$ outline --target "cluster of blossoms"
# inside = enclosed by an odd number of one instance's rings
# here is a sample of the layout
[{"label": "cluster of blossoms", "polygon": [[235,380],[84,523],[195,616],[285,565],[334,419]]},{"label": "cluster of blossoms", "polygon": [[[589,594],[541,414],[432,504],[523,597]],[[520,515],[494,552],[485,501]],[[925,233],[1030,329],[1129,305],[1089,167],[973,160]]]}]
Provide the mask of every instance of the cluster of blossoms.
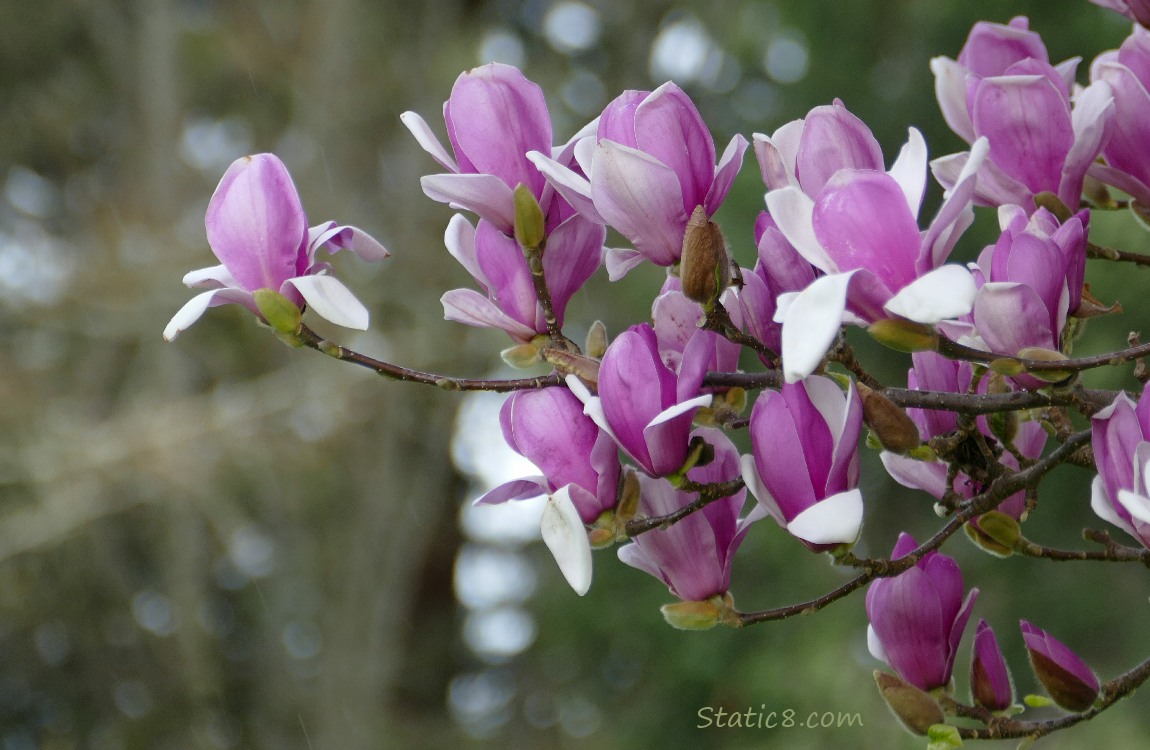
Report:
[{"label": "cluster of blossoms", "polygon": [[[669,623],[691,629],[758,621],[733,609],[731,560],[753,525],[767,517],[811,550],[866,569],[870,649],[897,674],[877,678],[887,703],[914,732],[945,722],[957,651],[979,590],[966,593],[957,561],[937,551],[945,535],[921,546],[904,532],[887,560],[891,576],[852,556],[864,519],[858,452],[865,423],[882,446],[882,463],[896,482],[929,493],[944,512],[963,513],[965,533],[980,547],[1001,556],[1024,550],[1020,527],[1033,507],[1034,485],[1022,483],[996,496],[997,481],[1041,464],[1053,420],[1049,412],[942,406],[901,409],[848,353],[842,326],[861,326],[890,347],[913,352],[905,393],[953,395],[974,404],[1071,388],[1074,370],[1068,352],[1079,319],[1106,312],[1084,289],[1091,208],[1112,204],[1104,184],[1128,193],[1134,211],[1150,213],[1150,32],[1138,25],[1120,48],[1095,59],[1087,87],[1076,84],[1078,58],[1052,65],[1041,39],[1020,16],[1007,24],[977,23],[957,58],[931,61],[943,117],[970,150],[929,160],[924,138],[914,127],[890,167],[870,129],[838,99],[766,135],[734,136],[720,154],[694,103],[675,83],[621,94],[572,139],[556,145],[543,91],[513,66],[489,64],[461,74],[443,108],[449,150],[420,115],[405,112],[401,120],[444,172],[421,179],[426,195],[462,211],[449,221],[444,243],[479,288],[451,290],[441,297],[446,320],[505,331],[513,343],[503,357],[516,366],[553,366],[547,386],[513,392],[499,415],[505,442],[542,472],[503,484],[478,499],[484,505],[547,495],[541,530],[567,581],[582,595],[592,583],[592,549],[620,543],[618,559],[661,580],[679,602],[663,608]],[[240,303],[282,333],[342,359],[347,351],[318,339],[301,322],[305,307],[338,325],[366,328],[368,314],[314,252],[346,248],[371,261],[387,257],[383,247],[359,230],[330,223],[309,229],[286,168],[272,155],[240,158],[226,173],[208,207],[207,234],[221,265],[189,274],[184,283],[211,288],[180,309],[164,333],[171,339],[213,305]],[[1090,506],[1150,550],[1150,397],[1118,395],[1088,410],[1097,469]],[[668,269],[650,317],[609,339],[598,322],[582,350],[562,333],[567,303],[601,265],[612,280],[647,262]],[[1099,679],[1069,648],[1025,620],[1020,626],[1034,672],[1058,705],[1082,713],[1099,699]],[[756,218],[754,267],[738,268],[712,218],[726,197],[752,143],[765,189],[765,211]],[[970,664],[971,716],[990,718],[1014,711],[1014,688],[992,627],[979,620]],[[978,206],[996,207],[1001,233],[970,265],[948,262]],[[928,223],[919,217],[931,173],[944,189],[943,201]],[[1140,22],[1150,21],[1145,3],[1100,2]],[[760,372],[738,372],[742,348],[750,347],[764,367]],[[743,456],[727,433],[746,428],[751,451]],[[631,246],[605,248],[608,226]],[[762,389],[747,417],[741,416],[751,389]],[[1139,548],[1126,548],[1126,559],[1150,560]]]}]

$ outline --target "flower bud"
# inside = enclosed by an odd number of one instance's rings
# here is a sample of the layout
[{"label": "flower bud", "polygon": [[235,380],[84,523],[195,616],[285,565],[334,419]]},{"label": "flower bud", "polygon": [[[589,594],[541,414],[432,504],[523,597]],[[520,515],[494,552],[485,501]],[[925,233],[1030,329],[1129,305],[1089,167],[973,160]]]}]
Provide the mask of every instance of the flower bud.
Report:
[{"label": "flower bud", "polygon": [[530,369],[541,362],[540,349],[535,343],[526,343],[507,348],[500,352],[500,356],[503,361],[510,366],[517,369]]},{"label": "flower bud", "polygon": [[520,246],[526,250],[533,250],[541,247],[545,238],[545,219],[538,201],[527,186],[519,183],[514,192],[515,221],[514,226],[515,237]]},{"label": "flower bud", "polygon": [[969,538],[980,548],[998,557],[1009,557],[1021,536],[1019,522],[1012,517],[1000,511],[992,510],[967,523],[964,528]]},{"label": "flower bud", "polygon": [[975,703],[992,711],[1002,711],[1010,707],[1013,701],[1013,691],[1009,673],[992,629],[984,620],[980,620],[976,629],[972,657],[970,682],[972,699]]},{"label": "flower bud", "polygon": [[[1064,361],[1070,358],[1061,352],[1040,347],[1028,347],[1018,351],[1018,356],[1024,359],[1040,361]],[[1055,383],[1065,380],[1073,375],[1073,371],[1055,370],[1029,370],[1029,374],[1036,378],[1045,382]]]},{"label": "flower bud", "polygon": [[255,290],[252,294],[253,299],[262,316],[272,328],[281,333],[294,336],[299,331],[302,319],[302,313],[299,307],[285,296],[269,288]]},{"label": "flower bud", "polygon": [[931,326],[906,320],[889,318],[876,321],[867,328],[868,333],[880,343],[895,350],[910,353],[921,351],[933,351],[937,349],[938,341],[937,332]]},{"label": "flower bud", "polygon": [[596,319],[589,328],[585,341],[584,350],[587,356],[597,359],[601,359],[606,350],[609,343],[606,328],[602,321]]},{"label": "flower bud", "polygon": [[738,613],[733,609],[733,599],[728,592],[703,601],[683,601],[665,605],[660,608],[665,620],[673,627],[682,630],[707,630],[721,624],[739,627]]},{"label": "flower bud", "polygon": [[922,444],[918,428],[904,410],[881,393],[860,382],[857,387],[862,402],[865,422],[872,430],[884,448],[897,454],[905,454]]},{"label": "flower bud", "polygon": [[919,735],[926,735],[931,726],[943,723],[946,717],[936,700],[927,693],[891,674],[876,670],[874,676],[880,694],[890,710],[909,732]]},{"label": "flower bud", "polygon": [[1073,212],[1066,205],[1056,194],[1049,191],[1042,191],[1035,194],[1033,198],[1035,205],[1041,208],[1044,208],[1054,215],[1060,224],[1066,222],[1073,216]]},{"label": "flower bud", "polygon": [[1028,650],[1031,664],[1034,672],[1052,698],[1060,707],[1073,712],[1081,712],[1091,708],[1098,696],[1100,686],[1097,678],[1089,667],[1070,649],[1044,631],[1023,620],[1020,624],[1025,645]]},{"label": "flower bud", "polygon": [[708,219],[704,206],[696,206],[687,225],[683,240],[680,273],[683,295],[694,301],[704,305],[712,304],[730,283],[730,264],[723,236],[719,226]]}]

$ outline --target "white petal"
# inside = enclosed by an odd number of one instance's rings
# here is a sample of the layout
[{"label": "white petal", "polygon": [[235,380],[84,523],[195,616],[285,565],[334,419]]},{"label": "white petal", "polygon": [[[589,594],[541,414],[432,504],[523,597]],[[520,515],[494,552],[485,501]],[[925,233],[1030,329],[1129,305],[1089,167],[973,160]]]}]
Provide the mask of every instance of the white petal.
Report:
[{"label": "white petal", "polygon": [[589,417],[598,427],[606,432],[615,440],[615,435],[606,419],[601,400],[598,396],[592,394],[579,378],[573,374],[569,374],[564,378],[569,389],[584,405],[584,415]]},{"label": "white petal", "polygon": [[512,189],[497,176],[485,174],[436,174],[422,177],[420,182],[425,194],[434,200],[447,203],[454,207],[470,210],[491,222],[503,233],[512,234],[514,225],[514,202]]},{"label": "white petal", "polygon": [[828,274],[838,273],[839,269],[837,265],[817,240],[813,226],[814,201],[796,187],[789,186],[768,192],[765,198],[768,210],[780,230],[801,256],[813,265]]},{"label": "white petal", "polygon": [[295,287],[308,305],[315,313],[327,320],[338,325],[359,330],[367,330],[369,322],[369,312],[344,284],[334,277],[325,275],[311,275],[290,279],[285,282]]},{"label": "white petal", "polygon": [[699,407],[705,407],[710,405],[713,397],[712,394],[706,394],[674,405],[656,415],[646,427],[649,427],[661,424]]},{"label": "white petal", "polygon": [[431,155],[434,160],[449,171],[457,173],[459,168],[455,160],[451,157],[423,118],[415,112],[407,111],[400,115],[401,122],[406,126],[416,139],[420,146]]},{"label": "white petal", "polygon": [[905,196],[912,215],[917,218],[926,188],[926,178],[928,170],[927,148],[924,138],[918,130],[912,127],[908,129],[908,139],[901,149],[888,174],[896,180]]},{"label": "white petal", "polygon": [[884,309],[891,313],[919,323],[933,324],[945,319],[958,317],[970,312],[977,292],[977,286],[969,270],[957,264],[947,264],[925,274],[909,284],[901,290],[884,305]]},{"label": "white petal", "polygon": [[197,295],[189,300],[172,318],[163,331],[163,339],[170,342],[181,332],[194,324],[210,306],[212,299],[216,294],[218,290],[211,290]]},{"label": "white petal", "polygon": [[181,281],[188,287],[229,288],[239,288],[239,284],[229,270],[223,265],[219,265],[187,272]]},{"label": "white petal", "polygon": [[757,470],[753,454],[740,455],[740,467],[742,477],[747,488],[758,502],[757,508],[761,508],[763,512],[770,515],[782,528],[786,528],[786,521],[773,496],[762,482]]},{"label": "white petal", "polygon": [[863,503],[861,491],[856,488],[834,495],[814,504],[794,518],[786,527],[789,532],[800,539],[815,544],[851,543],[857,539],[863,518]]},{"label": "white petal", "polygon": [[475,241],[475,227],[462,214],[455,214],[449,221],[444,238],[445,245],[451,255],[486,289],[490,286],[485,275],[479,266],[476,258]]},{"label": "white petal", "polygon": [[818,367],[838,332],[846,305],[847,291],[854,271],[843,274],[833,274],[818,278],[792,300],[787,309],[781,333],[782,362],[786,381],[790,383],[798,382],[812,373]]},{"label": "white petal", "polygon": [[[591,195],[591,185],[589,181],[572,170],[536,151],[527,152],[528,158],[562,197],[581,215],[595,223],[606,224],[595,207]],[[582,143],[576,145],[576,154],[578,154]]]},{"label": "white petal", "polygon": [[590,588],[592,577],[592,564],[591,549],[585,527],[569,495],[569,486],[564,486],[549,497],[541,517],[541,532],[543,540],[552,554],[565,578],[578,595],[583,596]]},{"label": "white petal", "polygon": [[867,631],[867,647],[872,656],[880,661],[889,664],[889,659],[873,627],[868,624]]},{"label": "white petal", "polygon": [[1116,513],[1106,493],[1101,477],[1096,475],[1092,483],[1091,502],[1091,507],[1098,517],[1107,522],[1122,529],[1133,536],[1137,535],[1131,524]]},{"label": "white petal", "polygon": [[526,341],[535,336],[535,331],[507,315],[485,296],[471,289],[455,289],[444,293],[441,297],[445,319],[471,326],[504,330],[510,335]]},{"label": "white petal", "polygon": [[1119,490],[1118,495],[1118,500],[1126,509],[1131,515],[1135,519],[1144,523],[1150,523],[1150,498],[1138,494],[1127,490]]},{"label": "white petal", "polygon": [[604,258],[609,280],[616,281],[620,279],[631,270],[639,265],[645,260],[645,256],[637,250],[626,248],[607,248]]}]

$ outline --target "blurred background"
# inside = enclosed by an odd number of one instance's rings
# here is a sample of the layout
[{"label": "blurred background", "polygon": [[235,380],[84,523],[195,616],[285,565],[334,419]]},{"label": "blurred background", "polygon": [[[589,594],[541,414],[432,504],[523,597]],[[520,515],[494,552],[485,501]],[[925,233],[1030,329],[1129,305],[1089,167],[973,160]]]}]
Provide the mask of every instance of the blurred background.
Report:
[{"label": "blurred background", "polygon": [[[373,312],[370,333],[320,329],[352,348],[404,365],[456,375],[499,375],[504,336],[443,322],[439,295],[472,282],[442,248],[449,209],[422,196],[418,177],[438,169],[399,123],[400,112],[415,109],[443,134],[440,109],[460,71],[492,59],[517,64],[548,93],[557,140],[564,140],[623,90],[676,80],[693,96],[721,147],[735,133],[768,132],[837,96],[872,127],[890,161],[913,124],[925,132],[933,156],[963,149],[937,112],[928,59],[957,53],[973,21],[1029,14],[1057,61],[1079,54],[1088,61],[1129,33],[1125,21],[1081,0],[784,2],[732,0],[683,5],[659,0],[431,0],[419,3],[360,0],[0,0],[0,598],[0,749],[9,750],[232,748],[922,747],[898,728],[873,689],[861,594],[813,616],[736,631],[681,633],[666,627],[657,608],[672,599],[660,583],[599,552],[593,590],[580,600],[565,586],[537,537],[538,507],[470,509],[484,484],[531,472],[501,454],[494,418],[503,398],[454,394],[389,381],[309,351],[289,350],[238,307],[214,309],[175,343],[163,343],[160,330],[191,293],[179,283],[183,272],[215,263],[204,238],[203,210],[224,168],[242,154],[275,150],[293,173],[312,224],[331,219],[368,229],[394,252],[378,267],[337,257],[338,273]],[[988,558],[961,538],[946,546],[982,594],[975,612],[996,627],[1020,693],[1035,691],[1015,623],[1029,618],[1078,650],[1107,679],[1145,658],[1146,570]],[[765,522],[752,531],[737,560],[732,591],[743,610],[766,609],[818,596],[847,577]],[[928,497],[896,488],[868,454],[863,489],[869,505],[862,552],[886,554],[902,528],[924,539],[938,524]],[[662,271],[644,267],[613,286],[601,274],[574,299],[567,315],[573,339],[598,317],[613,334],[648,314]],[[1093,525],[1086,472],[1066,467],[1055,472],[1027,534],[1047,544],[1076,547],[1082,526]],[[697,729],[700,707],[844,716],[854,725],[813,729]],[[1145,695],[1044,744],[1049,747],[1117,746],[1144,735]],[[719,215],[737,260],[753,263],[752,227],[764,190],[749,154],[735,192]],[[1125,303],[1128,315],[1092,329],[1094,350],[1120,348],[1139,320],[1140,270],[1094,276],[1095,295]],[[1139,249],[1124,217],[1103,217],[1091,228],[1097,240]],[[881,377],[900,383],[908,358],[880,353],[855,337]],[[995,232],[991,211],[959,247],[971,259]],[[1094,377],[1100,388],[1134,384],[1116,371]],[[965,696],[968,644],[955,671]]]}]

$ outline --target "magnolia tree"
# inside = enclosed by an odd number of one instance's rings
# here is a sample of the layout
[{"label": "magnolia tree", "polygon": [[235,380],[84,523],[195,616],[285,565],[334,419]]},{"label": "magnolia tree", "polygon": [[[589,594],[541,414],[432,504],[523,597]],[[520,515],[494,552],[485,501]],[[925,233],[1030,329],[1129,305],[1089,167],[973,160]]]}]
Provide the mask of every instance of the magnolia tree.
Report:
[{"label": "magnolia tree", "polygon": [[[977,621],[966,689],[955,687],[956,651],[980,596],[942,548],[959,535],[993,555],[1150,564],[1150,396],[1084,388],[1081,372],[1133,362],[1136,379],[1147,380],[1136,335],[1106,355],[1076,359],[1069,354],[1087,319],[1115,310],[1091,296],[1084,279],[1087,257],[1150,266],[1150,257],[1093,245],[1087,237],[1092,211],[1128,209],[1139,222],[1150,216],[1150,35],[1150,3],[1097,0],[1137,22],[1121,46],[1094,59],[1085,88],[1076,82],[1079,58],[1054,65],[1026,18],[975,25],[957,58],[937,57],[931,63],[942,115],[970,150],[928,161],[925,140],[913,127],[899,153],[888,161],[867,126],[837,100],[767,135],[735,136],[720,153],[691,99],[672,82],[649,91],[625,91],[571,140],[556,145],[543,91],[512,66],[491,64],[460,74],[443,109],[449,149],[420,115],[405,112],[403,122],[443,171],[421,179],[426,195],[461,210],[446,226],[445,248],[475,278],[475,288],[448,290],[441,299],[447,320],[505,331],[512,341],[501,357],[516,367],[550,367],[550,374],[506,380],[473,379],[416,371],[358,353],[318,335],[304,321],[305,310],[346,328],[367,328],[368,312],[316,254],[346,249],[373,261],[389,253],[362,230],[329,222],[310,227],[286,167],[270,153],[243,157],[228,168],[206,210],[207,239],[220,264],[186,275],[186,285],[207,288],[178,311],[163,334],[170,340],[215,305],[240,304],[287,341],[395,378],[445,389],[509,392],[499,422],[509,447],[531,460],[542,473],[505,483],[477,501],[486,505],[546,495],[541,534],[569,584],[581,595],[592,585],[592,550],[616,546],[618,559],[661,580],[677,600],[662,611],[677,628],[743,627],[816,611],[864,589],[870,651],[890,669],[874,673],[882,697],[905,726],[943,748],[968,739],[1035,738],[1095,717],[1150,678],[1150,659],[1104,682],[1069,646],[1027,619],[1019,623],[1031,667],[1050,697],[1016,695],[991,623]],[[738,610],[729,592],[732,561],[744,537],[768,517],[814,552],[856,572],[847,582],[809,601],[766,611]],[[887,557],[855,556],[866,501],[859,489],[862,426],[891,478],[933,496],[943,524],[922,543],[903,533]],[[646,320],[611,336],[599,322],[579,345],[564,334],[566,303],[602,264],[613,281],[644,262],[668,269]],[[1086,529],[1084,549],[1052,549],[1024,536],[1024,521],[1037,510],[1042,479],[1060,463],[1094,472],[1090,507],[1122,536]],[[752,269],[737,267],[713,219],[752,145],[765,187],[765,209],[755,220],[757,259]],[[881,384],[853,354],[843,326],[858,326],[892,349],[913,353],[905,387]],[[969,265],[946,262],[974,218],[976,207],[996,208],[1002,234]],[[919,217],[929,172],[946,190],[934,218]],[[1055,719],[1028,719],[1023,708],[1053,702],[1068,712]],[[751,452],[742,456],[729,434],[746,430]],[[630,245],[604,248],[610,226]]]}]

